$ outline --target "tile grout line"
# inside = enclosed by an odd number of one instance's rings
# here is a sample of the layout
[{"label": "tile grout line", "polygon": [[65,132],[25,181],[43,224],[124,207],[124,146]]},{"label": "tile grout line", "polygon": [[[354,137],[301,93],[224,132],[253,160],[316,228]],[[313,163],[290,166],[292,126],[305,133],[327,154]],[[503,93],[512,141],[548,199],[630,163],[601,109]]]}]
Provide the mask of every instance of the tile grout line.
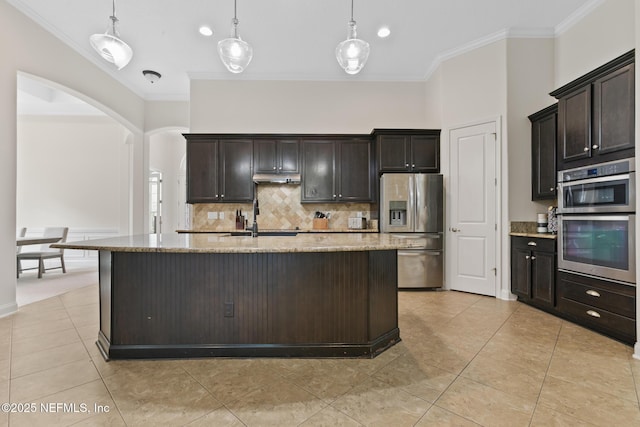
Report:
[{"label": "tile grout line", "polygon": [[533,421],[533,418],[538,407],[540,398],[546,381],[549,373],[550,367],[553,361],[553,359],[559,340],[561,332],[565,324],[565,320],[561,320],[560,329],[559,327],[556,335],[556,339],[549,360],[541,386],[535,403],[533,412],[530,419],[529,425],[530,427]]},{"label": "tile grout line", "polygon": [[[120,417],[126,426],[128,425],[115,399],[105,381],[103,376],[101,372],[96,365],[91,354],[85,344],[85,340],[83,340],[77,328],[77,326],[71,317],[63,300],[61,298],[61,302],[70,319],[79,338],[82,345],[87,353],[90,362],[93,367],[98,375],[104,387],[115,407]],[[91,305],[90,303],[86,305]]]},{"label": "tile grout line", "polygon": [[[432,406],[436,406],[439,408],[447,411],[474,423],[479,424],[472,420],[462,415],[445,408],[443,408],[437,405],[438,402],[447,391],[448,391],[452,384],[456,382],[460,377],[467,378],[462,376],[462,374],[473,361],[482,351],[487,345],[514,315],[517,312],[523,307],[521,305],[515,309],[517,310],[512,311],[502,323],[491,336],[492,337],[488,338],[472,359],[463,367],[457,375],[456,373],[456,378],[446,387],[434,402]],[[461,314],[470,308],[478,302],[472,304],[462,311],[455,316],[454,318]],[[479,382],[478,383],[495,390],[501,392],[501,390],[496,389],[490,385]],[[535,412],[535,406],[531,416],[533,416],[533,412]],[[517,301],[517,303],[522,304]],[[470,380],[476,382],[478,381]]]}]

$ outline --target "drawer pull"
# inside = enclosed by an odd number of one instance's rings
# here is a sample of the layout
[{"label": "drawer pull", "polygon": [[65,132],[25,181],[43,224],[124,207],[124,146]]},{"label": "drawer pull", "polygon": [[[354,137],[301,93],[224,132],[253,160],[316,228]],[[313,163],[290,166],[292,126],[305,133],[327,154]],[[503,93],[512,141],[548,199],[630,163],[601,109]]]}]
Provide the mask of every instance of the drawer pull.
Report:
[{"label": "drawer pull", "polygon": [[528,246],[537,246],[537,243],[533,241],[529,241],[531,242],[528,242]]},{"label": "drawer pull", "polygon": [[588,310],[586,313],[591,316],[596,318],[600,318],[602,316],[599,313],[593,310]]},{"label": "drawer pull", "polygon": [[587,289],[586,294],[595,297],[599,297],[601,296],[599,292],[592,290],[588,290]]}]

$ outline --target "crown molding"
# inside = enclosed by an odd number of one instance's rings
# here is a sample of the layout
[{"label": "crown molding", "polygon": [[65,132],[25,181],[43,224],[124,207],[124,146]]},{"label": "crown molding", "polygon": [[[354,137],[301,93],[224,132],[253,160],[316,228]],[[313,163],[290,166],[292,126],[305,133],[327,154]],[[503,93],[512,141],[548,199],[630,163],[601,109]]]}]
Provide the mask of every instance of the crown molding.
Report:
[{"label": "crown molding", "polygon": [[566,32],[567,31],[596,9],[603,4],[607,0],[591,0],[585,4],[578,9],[555,27],[555,35],[556,37]]}]

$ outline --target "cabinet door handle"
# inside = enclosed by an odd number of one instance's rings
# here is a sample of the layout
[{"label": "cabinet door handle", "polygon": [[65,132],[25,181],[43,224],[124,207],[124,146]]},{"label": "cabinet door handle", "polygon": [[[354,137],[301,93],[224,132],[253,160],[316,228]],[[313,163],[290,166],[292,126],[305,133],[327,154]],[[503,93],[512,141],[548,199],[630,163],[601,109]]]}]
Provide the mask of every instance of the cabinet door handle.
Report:
[{"label": "cabinet door handle", "polygon": [[342,198],[342,194],[337,195],[341,198]]},{"label": "cabinet door handle", "polygon": [[599,148],[600,147],[596,144],[594,144],[593,146],[592,144],[592,149],[594,149],[594,150]]},{"label": "cabinet door handle", "polygon": [[276,170],[276,166],[275,167],[274,165],[273,170]]},{"label": "cabinet door handle", "polygon": [[584,152],[588,152],[589,151],[589,147],[584,147]]},{"label": "cabinet door handle", "polygon": [[282,170],[283,169],[281,165],[279,168],[279,170]]},{"label": "cabinet door handle", "polygon": [[412,164],[412,168],[415,168],[415,164]]},{"label": "cabinet door handle", "polygon": [[594,290],[588,290],[587,289],[586,294],[595,297],[599,297],[601,296],[600,293]]},{"label": "cabinet door handle", "polygon": [[599,318],[602,316],[599,313],[593,310],[589,310],[585,312],[590,316],[597,318]]},{"label": "cabinet door handle", "polygon": [[450,227],[450,231],[455,232],[460,232],[461,230],[454,227]]},{"label": "cabinet door handle", "polygon": [[537,246],[537,243],[533,241],[529,241],[531,242],[528,242],[528,246]]},{"label": "cabinet door handle", "polygon": [[221,198],[224,198],[224,194],[223,195],[222,193]]},{"label": "cabinet door handle", "polygon": [[336,198],[336,194],[333,194],[332,198],[333,196],[334,200]]},{"label": "cabinet door handle", "polygon": [[526,254],[525,259],[529,260],[531,258],[528,254],[527,256]]},{"label": "cabinet door handle", "polygon": [[531,260],[535,260],[537,258],[535,256],[531,256]]},{"label": "cabinet door handle", "polygon": [[550,189],[551,192],[555,191],[555,189],[556,188],[552,187]]},{"label": "cabinet door handle", "polygon": [[407,167],[408,169],[409,165],[408,162],[407,164],[406,162],[405,167]]}]

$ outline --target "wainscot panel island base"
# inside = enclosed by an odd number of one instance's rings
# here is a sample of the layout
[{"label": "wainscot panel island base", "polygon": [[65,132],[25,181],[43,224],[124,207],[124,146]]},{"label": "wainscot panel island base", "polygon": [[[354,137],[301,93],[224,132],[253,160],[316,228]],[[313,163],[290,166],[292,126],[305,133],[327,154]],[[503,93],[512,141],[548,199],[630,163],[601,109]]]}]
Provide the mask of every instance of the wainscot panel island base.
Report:
[{"label": "wainscot panel island base", "polygon": [[373,357],[399,341],[397,286],[397,249],[412,248],[410,239],[400,239],[384,234],[299,234],[295,236],[239,236],[172,233],[157,235],[142,235],[55,244],[58,248],[99,250],[100,329],[97,344],[105,359],[208,357],[213,356],[250,357]]}]

